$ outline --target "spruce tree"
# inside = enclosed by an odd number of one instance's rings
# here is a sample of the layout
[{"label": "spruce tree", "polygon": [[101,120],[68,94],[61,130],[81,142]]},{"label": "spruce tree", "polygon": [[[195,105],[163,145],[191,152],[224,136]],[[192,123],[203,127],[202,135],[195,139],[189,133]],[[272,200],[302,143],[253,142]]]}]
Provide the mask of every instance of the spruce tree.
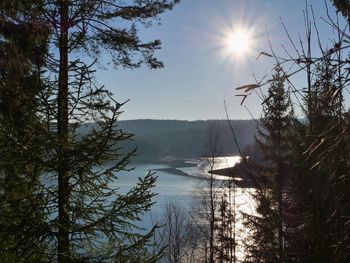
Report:
[{"label": "spruce tree", "polygon": [[[41,160],[42,154],[45,150],[45,128],[37,115],[38,106],[36,98],[42,87],[42,82],[40,78],[40,70],[47,51],[47,31],[35,26],[36,18],[26,13],[39,13],[40,1],[2,1],[0,7],[0,116],[0,243],[0,262],[37,262],[44,259],[43,251],[47,247],[44,241],[47,234],[45,210],[45,201],[42,194],[43,190],[40,183],[40,175],[43,168]],[[38,5],[34,8],[34,3]]]},{"label": "spruce tree", "polygon": [[[155,183],[155,177],[149,174],[127,193],[119,193],[118,188],[117,173],[126,168],[133,153],[123,152],[121,142],[130,138],[130,134],[125,133],[118,128],[117,122],[122,104],[114,100],[111,93],[102,86],[97,85],[94,76],[97,66],[103,64],[100,57],[109,57],[114,67],[135,68],[145,64],[152,68],[158,68],[164,65],[154,57],[154,51],[160,48],[160,40],[143,43],[138,36],[137,26],[147,27],[165,11],[171,9],[178,1],[157,0],[132,2],[95,0],[91,1],[79,0],[41,1],[19,1],[18,5],[10,1],[6,1],[6,7],[12,7],[11,12],[4,8],[3,17],[19,26],[25,25],[30,19],[34,18],[33,29],[46,31],[46,42],[48,49],[43,58],[37,75],[41,83],[33,85],[36,90],[31,99],[36,103],[33,114],[38,120],[38,127],[30,123],[35,135],[40,133],[43,142],[33,141],[40,165],[35,171],[39,190],[35,195],[40,198],[38,207],[42,207],[44,227],[40,227],[41,239],[46,246],[38,252],[41,256],[41,260],[56,260],[60,262],[155,262],[161,255],[153,255],[148,248],[154,229],[149,232],[141,231],[136,225],[144,212],[150,209],[154,195],[151,190]],[[87,134],[83,133],[83,128],[88,122],[90,128]],[[20,95],[27,96],[29,90],[23,90]],[[19,173],[27,179],[21,167]],[[29,36],[33,37],[36,32],[31,32]]]},{"label": "spruce tree", "polygon": [[[235,215],[235,210],[236,208],[230,193],[232,190],[230,185],[227,187],[229,188],[223,187],[224,191],[228,190],[229,194],[228,195],[224,193],[221,196],[221,200],[219,201],[219,205],[216,223],[216,258],[216,262],[229,262],[231,263],[236,262],[236,234],[235,223],[237,219]],[[228,183],[231,184],[232,182]],[[231,179],[228,180],[231,181]]]},{"label": "spruce tree", "polygon": [[348,0],[331,0],[331,1],[335,7],[336,7],[338,11],[340,11],[343,15],[348,21],[349,24],[350,20],[350,1]]},{"label": "spruce tree", "polygon": [[267,98],[264,100],[263,109],[263,113],[257,133],[256,140],[262,152],[263,165],[256,169],[256,182],[260,185],[255,194],[258,216],[246,215],[247,219],[247,225],[254,230],[253,240],[248,246],[248,252],[247,261],[252,262],[285,262],[286,258],[286,243],[284,229],[284,214],[285,200],[284,196],[290,175],[290,165],[289,161],[292,154],[292,149],[290,139],[293,133],[293,121],[294,123],[293,111],[288,91],[285,90],[285,74],[280,66],[276,65],[274,74],[268,90]]},{"label": "spruce tree", "polygon": [[299,257],[311,261],[318,261],[322,260],[342,262],[349,255],[347,243],[349,232],[344,215],[348,214],[349,206],[347,190],[349,186],[348,182],[349,158],[348,137],[346,132],[349,128],[343,108],[343,88],[342,83],[343,79],[338,70],[341,65],[337,64],[329,52],[315,67],[315,80],[312,87],[311,100],[311,114],[314,124],[311,130],[305,128],[299,144],[299,159],[296,163],[296,176],[292,183],[295,190],[295,201],[303,219],[300,223],[305,238],[300,244],[308,250],[298,248]]}]

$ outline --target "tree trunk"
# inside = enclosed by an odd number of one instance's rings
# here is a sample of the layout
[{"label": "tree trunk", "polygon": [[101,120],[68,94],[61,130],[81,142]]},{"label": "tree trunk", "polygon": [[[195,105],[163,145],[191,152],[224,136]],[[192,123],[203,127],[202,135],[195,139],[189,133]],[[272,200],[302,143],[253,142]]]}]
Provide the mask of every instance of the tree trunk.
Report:
[{"label": "tree trunk", "polygon": [[[214,192],[213,186],[214,188],[213,181],[213,173],[211,173],[210,182],[210,224],[210,239],[209,260],[210,263],[214,263],[214,236],[215,218],[215,214],[214,199],[214,195],[213,190]],[[213,167],[210,169],[213,170]]]},{"label": "tree trunk", "polygon": [[60,34],[59,45],[60,63],[59,70],[58,105],[57,133],[59,142],[58,151],[58,211],[59,215],[58,236],[58,263],[69,262],[70,257],[69,240],[70,219],[69,218],[69,197],[70,193],[69,186],[69,161],[67,157],[68,137],[68,23],[68,10],[69,0],[62,0],[60,3]]},{"label": "tree trunk", "polygon": [[285,262],[284,255],[283,234],[283,207],[282,186],[283,188],[282,182],[283,178],[282,177],[283,170],[281,162],[282,162],[281,145],[281,133],[279,130],[277,141],[278,139],[277,146],[278,151],[277,170],[277,175],[275,179],[276,195],[277,199],[278,211],[278,246],[279,262],[281,263]]}]

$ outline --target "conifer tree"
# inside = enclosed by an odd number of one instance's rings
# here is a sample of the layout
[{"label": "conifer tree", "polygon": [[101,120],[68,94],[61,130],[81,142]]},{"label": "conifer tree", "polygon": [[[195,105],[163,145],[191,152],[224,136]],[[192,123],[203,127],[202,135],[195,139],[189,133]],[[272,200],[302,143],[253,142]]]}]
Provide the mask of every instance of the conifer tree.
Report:
[{"label": "conifer tree", "polygon": [[[47,233],[44,208],[45,204],[42,193],[43,189],[40,186],[40,174],[43,168],[40,155],[45,151],[45,129],[37,115],[38,106],[36,98],[42,87],[40,76],[40,70],[47,51],[47,31],[35,25],[36,18],[22,12],[27,9],[29,13],[39,13],[40,1],[2,1],[0,7],[0,116],[0,225],[0,262],[37,262],[46,258],[42,253],[46,246],[44,240]],[[33,8],[35,2],[37,7]],[[26,21],[21,21],[24,17]]]},{"label": "conifer tree", "polygon": [[[147,234],[138,229],[135,223],[152,204],[153,194],[150,189],[155,183],[155,177],[149,174],[127,193],[118,192],[117,172],[125,169],[133,153],[122,152],[121,141],[129,139],[131,135],[123,132],[116,126],[122,104],[115,101],[111,93],[102,86],[97,85],[94,76],[97,65],[101,65],[101,57],[109,57],[114,67],[135,68],[145,64],[152,68],[158,68],[164,65],[154,57],[154,51],[160,48],[160,41],[156,40],[144,43],[138,37],[137,26],[147,27],[165,11],[171,9],[178,1],[155,0],[143,1],[136,0],[132,2],[95,0],[91,1],[80,0],[76,1],[65,0],[53,1],[39,0],[37,1],[18,1],[18,5],[11,1],[5,1],[3,5],[12,9],[4,9],[1,22],[11,21],[20,26],[27,24],[30,18],[34,19],[33,28],[45,31],[48,50],[43,57],[38,74],[41,83],[32,86],[36,89],[31,98],[36,103],[34,115],[40,125],[45,128],[41,134],[36,126],[31,126],[44,142],[34,141],[37,150],[40,167],[36,170],[40,191],[36,196],[44,197],[39,203],[43,208],[44,227],[40,227],[42,240],[45,244],[45,248],[39,251],[42,260],[56,260],[60,262],[98,262],[102,261],[125,262],[155,262],[161,255],[152,255],[148,249],[154,229]],[[92,123],[91,128],[87,135],[82,133],[82,126],[88,122]],[[20,95],[27,96],[29,90],[23,90]],[[28,36],[33,37],[36,32],[31,32]],[[25,173],[20,169],[19,174]]]},{"label": "conifer tree", "polygon": [[[336,63],[329,53],[315,66],[315,80],[312,87],[311,100],[312,104],[311,113],[314,124],[312,129],[308,129],[308,132],[303,132],[304,136],[300,139],[299,158],[295,165],[297,175],[293,181],[293,186],[296,190],[295,201],[303,218],[302,222],[305,239],[302,243],[308,250],[299,249],[300,253],[299,257],[312,261],[324,260],[329,261],[335,260],[341,262],[346,256],[346,247],[344,243],[349,233],[343,216],[349,208],[349,203],[344,199],[347,192],[344,187],[348,187],[347,181],[339,178],[347,178],[349,165],[348,142],[344,132],[349,128],[343,110],[342,80],[344,81],[338,70],[340,65]],[[341,247],[342,252],[336,251],[335,247]],[[330,217],[334,219],[329,221]]]},{"label": "conifer tree", "polygon": [[[294,89],[304,100],[300,105],[304,112],[307,120],[291,123],[293,137],[289,136],[288,140],[291,147],[284,147],[283,151],[293,153],[288,157],[291,174],[286,186],[282,187],[282,217],[279,211],[276,196],[275,180],[265,176],[256,177],[261,180],[260,184],[270,186],[257,190],[258,210],[260,217],[246,216],[249,218],[248,225],[255,229],[254,238],[249,247],[248,261],[259,262],[282,262],[286,261],[295,262],[346,262],[350,255],[350,222],[349,217],[350,211],[349,190],[350,186],[349,163],[349,112],[344,108],[349,79],[349,72],[348,47],[349,37],[346,30],[349,25],[349,0],[343,1],[331,0],[333,4],[346,20],[347,26],[343,30],[341,18],[333,19],[327,8],[327,17],[334,33],[331,48],[325,49],[321,46],[322,39],[318,38],[321,55],[318,59],[311,56],[312,42],[312,23],[309,19],[308,8],[305,13],[306,42],[300,41],[302,53],[297,52],[298,57],[293,59],[293,63],[302,64],[305,71],[307,86],[301,94],[299,89]],[[282,237],[286,237],[283,257],[279,256],[278,227],[280,218],[282,218]],[[267,143],[261,143],[264,155],[268,153],[272,158],[275,151],[268,151]],[[255,85],[246,85],[247,91],[271,83],[268,81],[263,84]],[[282,63],[287,65],[290,61],[290,57],[283,59],[276,57]],[[262,133],[269,134],[269,130],[263,126]],[[291,76],[298,73],[300,68],[288,74]],[[263,102],[266,109],[269,97]],[[317,25],[313,23],[318,34]],[[272,169],[271,162],[268,171]]]},{"label": "conifer tree", "polygon": [[248,252],[247,261],[252,262],[285,262],[286,258],[286,243],[284,229],[284,213],[285,201],[283,196],[290,176],[289,172],[290,165],[289,161],[292,154],[292,149],[290,139],[293,133],[292,129],[294,120],[290,97],[284,86],[285,79],[285,75],[281,67],[277,64],[268,92],[267,97],[264,101],[263,108],[263,113],[256,137],[256,140],[261,150],[264,165],[257,169],[256,181],[260,187],[259,191],[256,191],[255,197],[257,202],[257,211],[261,216],[246,215],[248,220],[246,224],[254,230],[253,240],[248,246]]},{"label": "conifer tree", "polygon": [[[219,205],[216,223],[216,256],[216,262],[229,262],[231,263],[236,262],[236,242],[235,221],[237,220],[235,216],[235,208],[230,192],[228,195],[223,193],[219,202]],[[232,189],[228,188],[229,189],[223,188],[228,191],[232,191]],[[231,188],[231,185],[227,186]]]},{"label": "conifer tree", "polygon": [[340,11],[343,15],[348,21],[349,24],[350,20],[350,1],[348,0],[331,0],[331,1],[335,7],[336,7],[338,11]]}]

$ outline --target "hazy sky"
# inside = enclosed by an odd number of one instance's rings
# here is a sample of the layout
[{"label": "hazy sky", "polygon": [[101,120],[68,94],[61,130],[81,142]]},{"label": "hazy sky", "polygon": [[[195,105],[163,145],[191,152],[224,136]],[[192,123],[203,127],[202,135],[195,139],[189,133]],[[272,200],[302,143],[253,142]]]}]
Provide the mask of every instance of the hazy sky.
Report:
[{"label": "hazy sky", "polygon": [[[141,39],[148,40],[159,38],[162,42],[162,49],[157,52],[157,57],[164,62],[165,68],[157,70],[150,70],[145,67],[133,70],[113,69],[98,72],[98,83],[103,84],[114,93],[115,98],[120,102],[131,99],[123,108],[122,119],[136,119],[145,118],[190,120],[205,119],[225,119],[224,100],[226,100],[231,119],[245,119],[250,118],[249,112],[245,107],[240,105],[241,98],[234,96],[240,92],[236,92],[235,87],[254,82],[253,74],[259,79],[271,70],[274,60],[267,57],[260,57],[257,61],[256,56],[262,51],[269,51],[266,33],[267,28],[271,43],[277,53],[286,56],[282,48],[283,43],[289,51],[294,54],[281,23],[283,21],[291,35],[298,44],[298,32],[304,40],[305,32],[304,28],[303,13],[305,6],[305,0],[183,0],[174,10],[163,14],[160,27],[155,24],[152,28],[140,29]],[[248,29],[253,39],[251,50],[243,56],[238,56],[230,53],[224,43],[225,37],[229,32],[238,27]],[[320,32],[322,38],[326,39],[330,37],[332,32],[327,24],[318,18],[326,16],[325,2],[321,0],[308,0],[314,10]],[[247,98],[245,105],[255,117],[259,117],[261,100],[255,94]],[[298,86],[303,85],[305,76],[301,74],[295,81]],[[327,0],[332,15],[335,10]]]}]

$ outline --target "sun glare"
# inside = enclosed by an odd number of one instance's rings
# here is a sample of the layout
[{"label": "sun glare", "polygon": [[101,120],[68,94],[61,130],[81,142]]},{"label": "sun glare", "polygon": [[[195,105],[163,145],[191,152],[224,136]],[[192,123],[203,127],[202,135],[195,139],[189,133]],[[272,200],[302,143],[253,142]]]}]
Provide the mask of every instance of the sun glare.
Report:
[{"label": "sun glare", "polygon": [[237,32],[233,32],[231,36],[228,36],[227,43],[228,48],[233,52],[237,54],[247,53],[250,48],[251,42],[251,37],[248,32],[240,31],[235,31]]},{"label": "sun glare", "polygon": [[225,37],[225,44],[227,52],[236,57],[247,55],[252,50],[253,44],[253,35],[251,31],[252,30],[240,29],[236,29],[231,32],[227,33]]}]

